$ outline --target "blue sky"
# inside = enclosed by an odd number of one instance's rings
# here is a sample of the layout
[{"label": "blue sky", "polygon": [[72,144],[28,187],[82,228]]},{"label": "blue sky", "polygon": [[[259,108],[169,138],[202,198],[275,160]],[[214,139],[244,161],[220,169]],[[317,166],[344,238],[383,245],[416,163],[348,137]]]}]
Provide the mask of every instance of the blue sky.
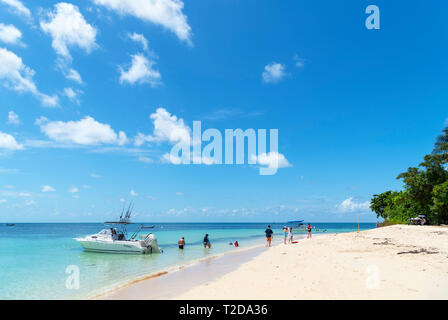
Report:
[{"label": "blue sky", "polygon": [[[448,116],[446,83],[448,46],[446,42],[447,27],[443,15],[448,7],[444,2],[410,3],[402,1],[348,1],[343,3],[326,1],[186,1],[162,0],[156,8],[148,1],[141,1],[138,8],[132,0],[47,1],[0,0],[0,221],[99,222],[117,216],[123,204],[134,200],[137,220],[158,222],[199,221],[261,221],[278,222],[300,218],[313,222],[355,221],[358,213],[361,221],[377,221],[367,204],[373,194],[402,187],[395,177],[409,166],[415,166],[432,147]],[[279,151],[288,163],[273,176],[262,176],[257,169],[265,163],[237,165],[174,165],[164,158],[180,135],[188,133],[196,119],[201,121],[203,129],[279,129]],[[365,8],[373,3],[380,8],[381,30],[367,30]]]}]

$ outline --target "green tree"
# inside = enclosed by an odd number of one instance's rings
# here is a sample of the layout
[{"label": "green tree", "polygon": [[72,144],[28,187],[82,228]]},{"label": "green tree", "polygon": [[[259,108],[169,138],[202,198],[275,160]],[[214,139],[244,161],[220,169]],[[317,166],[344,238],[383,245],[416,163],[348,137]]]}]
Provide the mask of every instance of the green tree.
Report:
[{"label": "green tree", "polygon": [[437,154],[441,155],[442,159],[442,161],[444,164],[448,162],[448,125],[442,132],[442,133],[437,139],[434,147],[433,154]]},{"label": "green tree", "polygon": [[387,217],[385,213],[386,212],[388,207],[392,204],[392,196],[393,192],[391,191],[387,191],[383,193],[378,195],[376,194],[375,193],[371,201],[370,208],[371,210],[377,214],[377,218],[382,217],[383,219],[387,219]]},{"label": "green tree", "polygon": [[432,194],[433,194],[433,209],[436,220],[437,218],[437,223],[448,223],[448,180],[434,187]]}]

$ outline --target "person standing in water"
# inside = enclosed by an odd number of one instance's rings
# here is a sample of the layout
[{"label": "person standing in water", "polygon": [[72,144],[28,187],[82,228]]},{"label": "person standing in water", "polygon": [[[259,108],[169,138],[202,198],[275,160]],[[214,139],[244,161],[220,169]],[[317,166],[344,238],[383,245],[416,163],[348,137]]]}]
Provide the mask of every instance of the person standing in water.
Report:
[{"label": "person standing in water", "polygon": [[203,241],[204,248],[211,248],[211,244],[208,237],[208,234],[206,234]]},{"label": "person standing in water", "polygon": [[186,244],[184,237],[182,237],[182,238],[178,240],[178,243],[179,249],[184,249],[184,247]]},{"label": "person standing in water", "polygon": [[288,230],[286,226],[283,227],[284,239],[284,244],[287,244]]},{"label": "person standing in water", "polygon": [[307,238],[311,238],[312,234],[312,228],[310,224],[309,223],[307,227],[308,231],[308,235]]},{"label": "person standing in water", "polygon": [[291,226],[289,229],[288,235],[289,243],[292,243],[293,241],[293,230]]},{"label": "person standing in water", "polygon": [[270,225],[269,224],[266,230],[265,229],[266,238],[267,244],[266,242],[266,247],[271,247],[272,234],[274,233],[273,230],[272,230]]}]

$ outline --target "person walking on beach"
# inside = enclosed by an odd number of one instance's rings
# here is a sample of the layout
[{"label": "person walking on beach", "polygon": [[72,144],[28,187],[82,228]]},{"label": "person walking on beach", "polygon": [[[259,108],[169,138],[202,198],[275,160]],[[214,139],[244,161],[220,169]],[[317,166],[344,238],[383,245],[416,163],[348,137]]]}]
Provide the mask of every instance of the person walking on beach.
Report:
[{"label": "person walking on beach", "polygon": [[287,244],[288,230],[289,229],[285,226],[283,227],[284,239],[284,244]]},{"label": "person walking on beach", "polygon": [[293,230],[291,226],[289,229],[288,236],[288,238],[290,245],[293,241]]},{"label": "person walking on beach", "polygon": [[182,238],[178,240],[178,243],[179,249],[184,249],[184,247],[186,244],[184,237],[182,237]]},{"label": "person walking on beach", "polygon": [[269,224],[266,230],[265,229],[266,238],[267,244],[266,242],[266,247],[271,247],[272,234],[274,233],[273,230],[272,230],[270,225]]},{"label": "person walking on beach", "polygon": [[208,236],[210,235],[206,234],[203,241],[204,248],[211,248],[211,244],[209,239]]},{"label": "person walking on beach", "polygon": [[309,223],[307,227],[308,231],[308,235],[307,238],[311,238],[312,234],[312,228],[310,224]]}]

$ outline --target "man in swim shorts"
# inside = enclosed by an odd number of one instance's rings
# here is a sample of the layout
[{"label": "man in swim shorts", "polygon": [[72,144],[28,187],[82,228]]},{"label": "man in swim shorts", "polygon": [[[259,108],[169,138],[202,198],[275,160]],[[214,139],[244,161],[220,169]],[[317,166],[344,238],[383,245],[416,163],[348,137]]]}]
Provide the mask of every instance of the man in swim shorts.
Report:
[{"label": "man in swim shorts", "polygon": [[178,240],[178,243],[179,249],[184,249],[184,247],[186,243],[184,237],[182,237],[182,238]]},{"label": "man in swim shorts", "polygon": [[208,237],[208,234],[206,234],[203,241],[204,248],[211,248],[211,244]]},{"label": "man in swim shorts", "polygon": [[273,232],[274,234],[273,230],[272,230],[270,225],[267,226],[269,227],[265,230],[266,238],[267,244],[266,242],[266,247],[271,247],[271,243]]},{"label": "man in swim shorts", "polygon": [[284,239],[284,244],[287,244],[288,230],[286,226],[283,227]]},{"label": "man in swim shorts", "polygon": [[312,228],[310,224],[309,223],[307,227],[308,231],[308,234],[307,238],[311,238]]}]

